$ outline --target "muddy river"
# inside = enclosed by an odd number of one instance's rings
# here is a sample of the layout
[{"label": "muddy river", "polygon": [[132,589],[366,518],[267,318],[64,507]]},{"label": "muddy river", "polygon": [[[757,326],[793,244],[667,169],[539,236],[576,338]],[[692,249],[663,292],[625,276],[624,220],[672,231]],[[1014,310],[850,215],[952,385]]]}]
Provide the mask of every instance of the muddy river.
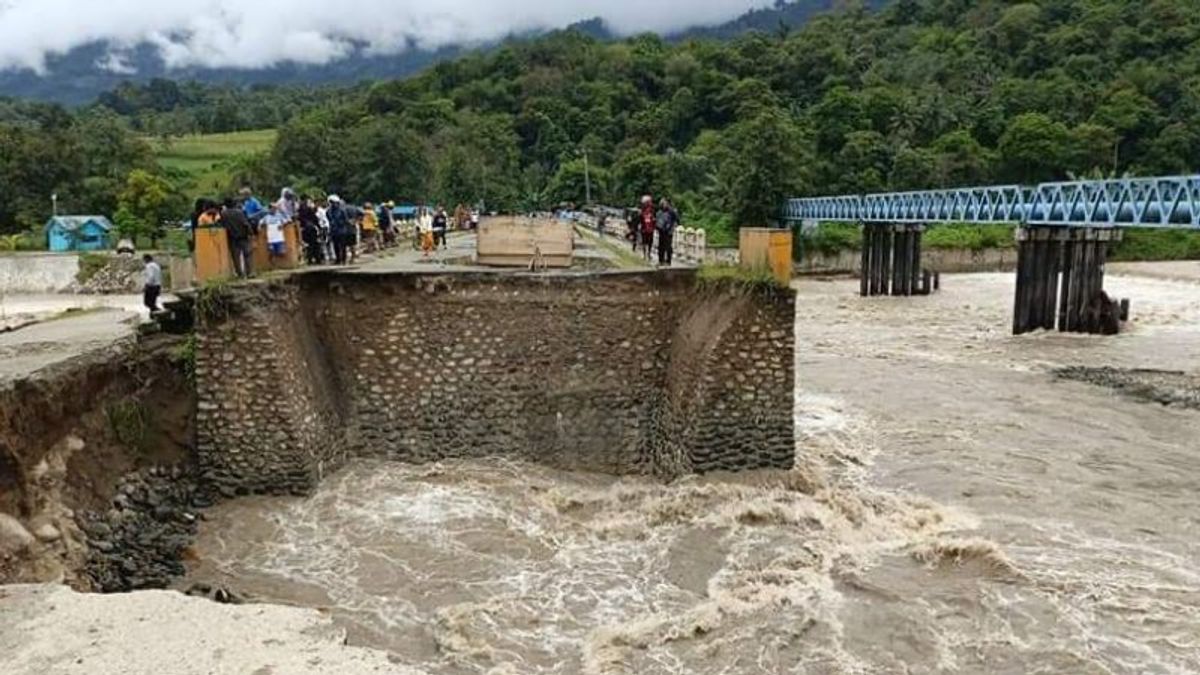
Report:
[{"label": "muddy river", "polygon": [[1009,335],[1012,274],[946,276],[940,295],[910,299],[858,298],[856,281],[803,280],[797,284],[797,466],[793,471],[690,478],[665,486],[643,479],[571,474],[501,459],[420,466],[358,462],[330,479],[311,498],[244,498],[210,510],[187,583],[218,583],[261,600],[327,608],[355,643],[390,650],[396,660],[432,673],[1194,673],[1200,667],[1200,411],[1145,402],[1105,387],[1054,377],[1060,366],[1108,366],[1200,373],[1200,268],[1177,275],[1130,267],[1107,283],[1112,295],[1132,298],[1135,323],[1122,336]]}]

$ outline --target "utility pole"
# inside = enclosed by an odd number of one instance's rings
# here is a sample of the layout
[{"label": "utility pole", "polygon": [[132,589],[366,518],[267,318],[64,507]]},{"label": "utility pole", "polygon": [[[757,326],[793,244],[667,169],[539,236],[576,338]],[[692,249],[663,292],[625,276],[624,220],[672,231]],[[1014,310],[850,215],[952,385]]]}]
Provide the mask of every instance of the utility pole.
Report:
[{"label": "utility pole", "polygon": [[585,173],[586,204],[586,205],[590,206],[592,202],[592,197],[590,179],[590,174],[587,149],[583,147],[583,153]]},{"label": "utility pole", "polygon": [[58,214],[57,209],[57,193],[52,193],[51,197],[52,201],[52,216],[57,217]]}]

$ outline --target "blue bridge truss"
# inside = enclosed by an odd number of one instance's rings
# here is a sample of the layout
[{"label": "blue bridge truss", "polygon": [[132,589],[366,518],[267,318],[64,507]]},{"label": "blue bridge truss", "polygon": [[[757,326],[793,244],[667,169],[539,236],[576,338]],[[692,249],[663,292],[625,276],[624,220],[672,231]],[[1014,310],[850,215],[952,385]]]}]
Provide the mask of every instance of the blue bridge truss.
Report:
[{"label": "blue bridge truss", "polygon": [[787,221],[819,221],[909,223],[1012,223],[1042,226],[1146,228],[1200,228],[1200,175],[1046,183],[1033,187],[1013,185],[793,199],[786,203],[784,213]]}]

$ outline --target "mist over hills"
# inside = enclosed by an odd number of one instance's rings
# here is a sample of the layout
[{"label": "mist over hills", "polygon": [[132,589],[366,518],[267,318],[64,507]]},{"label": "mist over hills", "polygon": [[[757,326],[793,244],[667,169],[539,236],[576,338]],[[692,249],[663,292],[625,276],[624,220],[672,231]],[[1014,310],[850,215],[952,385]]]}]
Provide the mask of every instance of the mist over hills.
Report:
[{"label": "mist over hills", "polygon": [[[147,43],[119,50],[105,41],[96,41],[75,48],[63,54],[49,54],[43,74],[27,69],[0,70],[0,96],[56,102],[72,105],[87,103],[123,82],[143,83],[158,78],[240,86],[269,85],[349,85],[366,80],[404,78],[437,63],[477,49],[488,49],[505,41],[501,40],[479,44],[450,45],[434,49],[425,49],[411,42],[403,51],[387,54],[374,53],[366,44],[355,44],[349,55],[320,65],[289,62],[262,68],[169,67],[158,46]],[[752,10],[724,23],[688,28],[663,35],[669,40],[679,41],[695,38],[727,39],[754,30],[772,33],[799,27],[814,15],[848,4],[843,0],[798,0],[794,2],[776,2],[774,7]],[[619,39],[621,35],[602,19],[595,18],[573,24],[569,27],[601,40]],[[530,31],[509,36],[506,40],[530,39],[548,31]],[[884,5],[885,0],[868,0],[867,7]]]}]

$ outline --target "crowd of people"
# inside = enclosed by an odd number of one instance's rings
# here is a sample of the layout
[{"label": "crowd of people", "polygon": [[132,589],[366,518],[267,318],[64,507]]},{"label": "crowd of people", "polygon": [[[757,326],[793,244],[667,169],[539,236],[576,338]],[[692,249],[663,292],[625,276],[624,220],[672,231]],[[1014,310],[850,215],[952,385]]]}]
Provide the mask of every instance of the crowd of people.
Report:
[{"label": "crowd of people", "polygon": [[[346,265],[355,261],[360,254],[376,252],[399,245],[400,224],[395,214],[395,203],[391,201],[375,204],[367,201],[360,206],[347,203],[335,194],[319,200],[304,194],[298,195],[290,188],[283,188],[278,200],[264,204],[246,186],[236,197],[229,197],[220,202],[207,198],[197,199],[191,219],[191,229],[216,227],[225,229],[235,275],[244,279],[254,275],[253,255],[254,243],[260,232],[264,231],[269,255],[273,260],[290,255],[285,229],[290,222],[298,226],[305,262],[310,265],[331,264]],[[446,248],[450,218],[445,209],[438,207],[418,207],[415,214],[413,246],[428,256],[438,247]],[[452,215],[456,229],[469,229],[478,226],[478,214],[460,204]]]},{"label": "crowd of people", "polygon": [[[268,254],[272,260],[292,255],[284,229],[291,223],[297,224],[305,262],[310,265],[353,263],[362,253],[373,253],[399,245],[401,225],[397,218],[394,202],[349,204],[334,194],[319,200],[285,187],[277,200],[264,204],[245,186],[236,197],[229,197],[220,202],[207,198],[197,199],[191,221],[191,228],[223,228],[226,234],[234,272],[240,279],[254,276],[254,245],[264,230]],[[678,212],[667,198],[662,198],[656,205],[651,195],[644,195],[637,208],[627,209],[626,237],[635,252],[640,250],[648,263],[656,250],[658,265],[667,267],[673,263],[674,234],[680,223]],[[475,229],[479,221],[478,212],[459,204],[451,214],[441,204],[433,207],[419,206],[406,214],[412,219],[412,247],[429,258],[435,250],[448,248],[448,231]]]},{"label": "crowd of people", "polygon": [[656,209],[652,196],[644,195],[638,209],[628,209],[626,219],[627,230],[626,237],[635,253],[640,249],[646,261],[651,261],[653,251],[657,245],[658,265],[663,266],[672,265],[674,234],[680,223],[678,212],[667,198],[661,199]]}]

